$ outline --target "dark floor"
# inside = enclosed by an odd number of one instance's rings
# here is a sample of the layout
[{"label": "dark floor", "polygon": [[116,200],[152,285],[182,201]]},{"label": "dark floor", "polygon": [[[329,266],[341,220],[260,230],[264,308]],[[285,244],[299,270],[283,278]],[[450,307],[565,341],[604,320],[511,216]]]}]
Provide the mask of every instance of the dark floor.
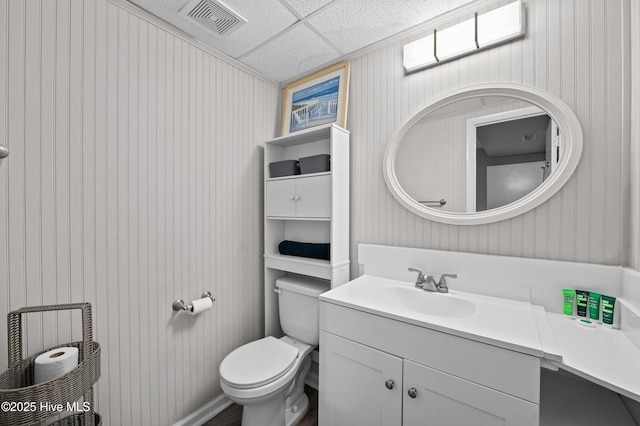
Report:
[{"label": "dark floor", "polygon": [[[242,410],[242,406],[235,404],[233,404],[211,420],[204,424],[204,426],[241,426]],[[305,386],[305,392],[309,398],[309,410],[297,426],[317,426],[318,408],[318,391],[308,386]]]}]

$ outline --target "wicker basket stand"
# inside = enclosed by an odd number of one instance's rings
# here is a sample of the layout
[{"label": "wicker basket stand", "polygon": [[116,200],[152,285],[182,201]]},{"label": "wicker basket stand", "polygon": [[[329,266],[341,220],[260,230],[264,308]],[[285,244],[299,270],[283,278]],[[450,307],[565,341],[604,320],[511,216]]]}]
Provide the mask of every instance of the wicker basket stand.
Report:
[{"label": "wicker basket stand", "polygon": [[[90,303],[67,304],[27,307],[8,313],[8,369],[0,377],[0,402],[7,402],[13,405],[13,409],[0,410],[0,426],[14,426],[33,425],[59,413],[59,404],[66,408],[68,403],[72,404],[83,398],[83,402],[88,406],[88,410],[64,418],[54,423],[55,426],[101,426],[101,418],[94,410],[94,399],[93,386],[100,377],[100,345],[93,341],[92,324],[92,312]],[[51,311],[74,310],[81,309],[82,321],[82,341],[59,345],[38,353],[27,358],[23,358],[22,324],[24,314]],[[38,384],[33,384],[34,370],[34,362],[37,356],[51,349],[66,346],[78,347],[79,353],[79,362],[76,368],[62,377]]]}]

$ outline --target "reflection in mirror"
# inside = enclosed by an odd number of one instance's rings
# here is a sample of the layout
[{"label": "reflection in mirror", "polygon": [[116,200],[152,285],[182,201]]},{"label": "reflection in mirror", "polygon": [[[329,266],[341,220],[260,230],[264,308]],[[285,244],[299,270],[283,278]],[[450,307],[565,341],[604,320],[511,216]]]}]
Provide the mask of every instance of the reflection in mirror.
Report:
[{"label": "reflection in mirror", "polygon": [[409,196],[424,206],[436,208],[442,211],[473,213],[502,207],[520,199],[538,187],[554,173],[562,152],[561,132],[556,123],[547,112],[529,102],[512,97],[486,95],[459,100],[434,110],[413,124],[399,142],[394,166],[398,182]]},{"label": "reflection in mirror", "polygon": [[[533,87],[510,83],[493,83],[464,88],[440,96],[408,118],[393,134],[386,149],[383,165],[384,178],[391,193],[401,205],[419,216],[445,224],[466,225],[488,224],[515,217],[529,211],[548,200],[561,189],[570,178],[579,163],[583,144],[581,127],[571,108],[555,95]],[[512,126],[519,130],[509,132],[510,136],[495,136],[494,132],[503,135],[502,128]],[[494,190],[495,181],[510,188]],[[509,142],[498,142],[505,138]]]}]

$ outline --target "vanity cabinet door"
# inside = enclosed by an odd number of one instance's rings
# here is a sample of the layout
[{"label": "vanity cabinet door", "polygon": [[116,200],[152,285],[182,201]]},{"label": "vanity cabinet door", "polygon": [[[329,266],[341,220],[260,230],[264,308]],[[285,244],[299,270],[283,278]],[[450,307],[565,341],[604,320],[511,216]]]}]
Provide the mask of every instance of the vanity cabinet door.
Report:
[{"label": "vanity cabinet door", "polygon": [[319,414],[319,426],[400,426],[402,421],[402,359],[326,332],[320,331],[320,357],[322,361],[320,371]]},{"label": "vanity cabinet door", "polygon": [[403,401],[404,417],[402,426],[537,426],[539,421],[539,412],[538,405],[529,402],[431,368],[405,360],[404,365],[404,384]]}]

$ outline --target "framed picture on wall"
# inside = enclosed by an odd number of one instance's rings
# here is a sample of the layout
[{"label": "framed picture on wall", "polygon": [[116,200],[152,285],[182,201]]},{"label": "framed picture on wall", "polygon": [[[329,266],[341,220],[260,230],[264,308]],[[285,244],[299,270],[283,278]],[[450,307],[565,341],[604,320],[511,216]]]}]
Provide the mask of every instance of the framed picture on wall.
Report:
[{"label": "framed picture on wall", "polygon": [[346,127],[350,62],[344,62],[290,84],[285,87],[282,127],[282,136],[324,124],[335,123],[342,127]]}]

